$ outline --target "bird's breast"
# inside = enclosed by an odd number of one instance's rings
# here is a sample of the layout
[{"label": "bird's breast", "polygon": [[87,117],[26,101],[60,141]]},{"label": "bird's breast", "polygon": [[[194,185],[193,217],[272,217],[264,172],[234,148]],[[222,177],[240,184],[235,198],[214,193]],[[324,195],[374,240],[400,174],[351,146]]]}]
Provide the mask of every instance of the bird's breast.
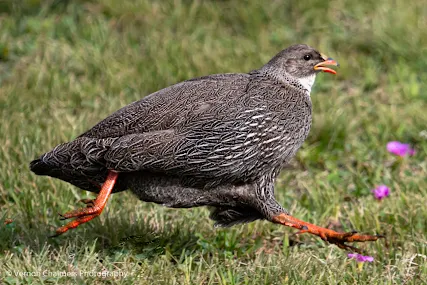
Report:
[{"label": "bird's breast", "polygon": [[278,101],[277,103],[268,108],[259,112],[254,112],[244,124],[249,129],[246,133],[244,145],[253,146],[252,149],[257,154],[250,154],[257,157],[257,164],[262,168],[271,169],[276,168],[280,168],[290,160],[301,146],[307,137],[311,126],[311,104],[305,104],[305,102],[282,102]]}]

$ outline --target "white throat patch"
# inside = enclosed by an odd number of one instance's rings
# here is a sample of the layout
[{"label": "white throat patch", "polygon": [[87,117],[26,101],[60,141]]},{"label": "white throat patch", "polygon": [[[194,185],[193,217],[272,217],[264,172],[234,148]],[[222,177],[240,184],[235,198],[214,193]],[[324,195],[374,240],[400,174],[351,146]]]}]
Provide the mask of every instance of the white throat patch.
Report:
[{"label": "white throat patch", "polygon": [[306,77],[300,78],[297,79],[300,84],[310,93],[311,91],[311,89],[315,81],[316,75],[317,74],[313,74],[311,75]]}]

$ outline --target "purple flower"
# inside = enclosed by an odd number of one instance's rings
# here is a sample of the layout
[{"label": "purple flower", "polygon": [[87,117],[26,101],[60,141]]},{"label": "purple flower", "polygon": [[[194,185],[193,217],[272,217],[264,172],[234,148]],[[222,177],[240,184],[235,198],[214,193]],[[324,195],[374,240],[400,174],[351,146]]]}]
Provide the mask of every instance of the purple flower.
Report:
[{"label": "purple flower", "polygon": [[387,144],[387,150],[391,153],[400,156],[404,156],[409,155],[411,156],[415,154],[415,150],[412,148],[411,148],[409,144],[405,144],[397,141],[392,141],[388,143]]},{"label": "purple flower", "polygon": [[358,263],[359,262],[373,262],[374,260],[375,259],[371,256],[364,256],[360,254],[355,253],[352,253],[348,254],[348,257],[352,259],[356,259]]},{"label": "purple flower", "polygon": [[382,200],[384,198],[389,196],[390,194],[390,189],[385,185],[381,185],[376,188],[372,190],[372,192],[377,200]]}]

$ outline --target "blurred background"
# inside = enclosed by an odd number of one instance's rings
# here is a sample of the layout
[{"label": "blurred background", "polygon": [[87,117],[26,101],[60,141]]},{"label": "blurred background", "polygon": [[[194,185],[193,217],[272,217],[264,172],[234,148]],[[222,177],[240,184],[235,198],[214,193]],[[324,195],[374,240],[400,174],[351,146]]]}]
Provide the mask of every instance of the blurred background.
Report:
[{"label": "blurred background", "polygon": [[[0,222],[11,219],[11,223],[0,227],[0,273],[10,269],[33,270],[44,268],[63,270],[99,268],[118,269],[132,273],[132,279],[115,280],[122,283],[173,284],[273,284],[301,282],[378,282],[426,282],[427,177],[427,1],[383,0],[231,1],[160,1],[138,0],[46,1],[34,0],[0,1]],[[292,164],[281,176],[277,183],[276,195],[281,203],[299,218],[336,229],[386,233],[388,241],[362,246],[375,257],[375,262],[361,269],[340,250],[309,236],[292,237],[293,231],[261,221],[224,230],[213,228],[206,209],[175,210],[137,201],[130,193],[115,194],[101,217],[55,240],[46,238],[61,224],[55,213],[75,209],[80,198],[86,198],[90,195],[62,181],[33,175],[27,167],[30,161],[60,143],[71,140],[117,109],[160,89],[187,79],[214,73],[247,72],[260,67],[281,50],[295,43],[306,43],[340,62],[337,76],[319,74],[311,96],[313,101],[313,127],[308,139]],[[410,143],[416,150],[416,156],[401,158],[388,154],[385,145],[394,140]],[[386,184],[392,190],[389,198],[377,203],[370,190],[380,184]],[[0,281],[12,283],[15,277],[2,274]],[[51,283],[72,282],[72,279],[51,279]]]}]

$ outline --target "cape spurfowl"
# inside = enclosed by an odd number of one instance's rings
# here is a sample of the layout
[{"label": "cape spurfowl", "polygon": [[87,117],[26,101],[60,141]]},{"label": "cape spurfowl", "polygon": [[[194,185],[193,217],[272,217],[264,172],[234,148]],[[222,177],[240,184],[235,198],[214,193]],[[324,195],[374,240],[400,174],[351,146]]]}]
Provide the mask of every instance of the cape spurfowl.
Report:
[{"label": "cape spurfowl", "polygon": [[38,175],[48,175],[68,182],[82,189],[98,193],[96,200],[85,200],[87,207],[61,215],[63,219],[77,218],[56,231],[56,236],[89,221],[101,213],[111,193],[129,189],[143,201],[158,203],[170,207],[185,208],[210,205],[212,219],[220,226],[226,226],[263,219],[317,235],[322,239],[346,249],[358,250],[345,242],[376,241],[380,236],[352,233],[341,233],[298,220],[290,215],[274,198],[274,182],[283,166],[293,157],[308,135],[311,124],[312,108],[310,93],[316,74],[321,71],[336,74],[329,66],[338,66],[337,62],[306,45],[295,45],[281,51],[264,66],[247,74],[218,74],[187,80],[156,92],[117,111],[71,142],[61,144],[30,163],[31,170]]}]

